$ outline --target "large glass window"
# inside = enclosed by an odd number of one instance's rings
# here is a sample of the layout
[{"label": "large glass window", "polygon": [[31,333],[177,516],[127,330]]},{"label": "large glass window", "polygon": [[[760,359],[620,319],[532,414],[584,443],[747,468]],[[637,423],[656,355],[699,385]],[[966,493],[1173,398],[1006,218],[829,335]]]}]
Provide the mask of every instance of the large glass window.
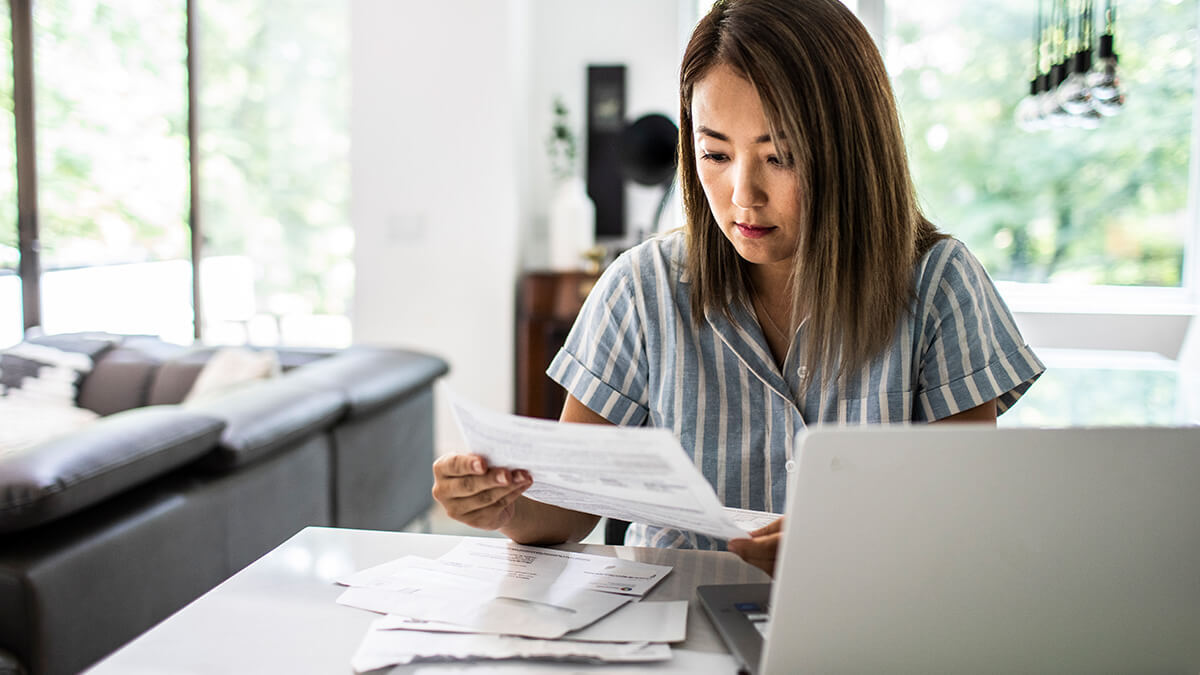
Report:
[{"label": "large glass window", "polygon": [[8,16],[4,15],[0,19],[0,137],[0,213],[0,220],[4,225],[0,230],[0,271],[15,271],[18,262],[17,255],[18,235],[16,226],[17,220],[16,165],[13,87],[14,83],[13,72],[11,34],[12,26]]},{"label": "large glass window", "polygon": [[43,327],[49,332],[89,330],[158,334],[185,342],[192,335],[191,270],[189,261],[186,61],[185,0],[157,0],[153,2],[108,2],[101,0],[60,0],[35,3],[33,17],[39,220],[41,246]]},{"label": "large glass window", "polygon": [[1123,111],[1092,129],[1066,127],[1029,133],[1016,128],[1013,108],[1027,91],[1033,68],[1033,32],[1038,4],[1027,0],[946,0],[934,3],[889,2],[886,58],[898,98],[918,191],[930,218],[945,230],[966,241],[996,279],[1078,285],[1181,286],[1187,222],[1188,173],[1197,31],[1197,0],[1121,0],[1115,41],[1127,100]]},{"label": "large glass window", "polygon": [[350,341],[349,303],[353,293],[353,230],[349,220],[349,3],[320,0],[208,0],[199,4],[200,162],[200,198],[205,245],[201,272],[204,333],[209,341],[343,345]]},{"label": "large glass window", "polygon": [[15,135],[11,31],[12,25],[7,14],[0,13],[0,348],[20,340],[23,326],[22,314],[21,287],[17,271],[19,260],[18,248]]}]

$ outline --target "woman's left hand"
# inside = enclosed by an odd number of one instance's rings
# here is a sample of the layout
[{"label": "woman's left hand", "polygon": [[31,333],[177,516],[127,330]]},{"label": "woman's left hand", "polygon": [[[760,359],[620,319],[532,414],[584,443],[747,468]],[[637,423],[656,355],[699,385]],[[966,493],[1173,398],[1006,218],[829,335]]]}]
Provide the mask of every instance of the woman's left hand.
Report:
[{"label": "woman's left hand", "polygon": [[783,517],[769,524],[750,533],[751,539],[736,539],[728,541],[728,550],[734,553],[747,562],[774,576],[774,572],[779,544],[782,536]]}]

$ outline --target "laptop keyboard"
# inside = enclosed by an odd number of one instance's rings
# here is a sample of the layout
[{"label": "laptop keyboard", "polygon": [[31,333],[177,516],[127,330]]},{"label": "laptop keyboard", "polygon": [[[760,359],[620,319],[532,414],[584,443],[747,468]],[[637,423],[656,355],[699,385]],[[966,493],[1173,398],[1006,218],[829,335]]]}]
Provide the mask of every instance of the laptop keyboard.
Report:
[{"label": "laptop keyboard", "polygon": [[766,639],[770,624],[770,605],[748,602],[746,603],[735,603],[735,608],[742,612],[745,617],[754,626],[761,636]]}]

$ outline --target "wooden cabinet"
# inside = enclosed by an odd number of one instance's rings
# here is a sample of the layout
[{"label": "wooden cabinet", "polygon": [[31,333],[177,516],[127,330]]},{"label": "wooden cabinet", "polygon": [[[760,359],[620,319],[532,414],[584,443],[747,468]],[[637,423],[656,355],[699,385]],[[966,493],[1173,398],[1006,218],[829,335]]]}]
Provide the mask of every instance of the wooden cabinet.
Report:
[{"label": "wooden cabinet", "polygon": [[579,271],[575,272],[529,272],[520,277],[518,288],[515,349],[515,390],[516,411],[518,415],[552,419],[559,418],[565,398],[565,391],[545,374],[546,369],[563,344],[581,308],[582,304],[598,278],[596,274]]}]

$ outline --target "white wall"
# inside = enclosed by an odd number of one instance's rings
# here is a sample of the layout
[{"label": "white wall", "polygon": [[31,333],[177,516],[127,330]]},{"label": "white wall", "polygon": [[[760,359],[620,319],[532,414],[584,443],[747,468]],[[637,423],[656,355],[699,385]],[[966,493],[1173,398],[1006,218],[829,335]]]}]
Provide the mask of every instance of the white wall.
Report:
[{"label": "white wall", "polygon": [[[351,216],[356,231],[356,288],[353,319],[356,342],[407,346],[439,354],[451,362],[450,384],[464,395],[492,408],[507,409],[511,406],[513,288],[517,271],[518,181],[511,163],[521,151],[512,135],[514,103],[519,96],[510,85],[510,58],[516,53],[508,23],[513,3],[495,0],[459,0],[422,3],[385,0],[356,0],[352,7]],[[442,410],[438,420],[439,446],[458,435]]]},{"label": "white wall", "polygon": [[[691,0],[445,0],[430,3],[354,0],[351,13],[352,83],[352,218],[356,234],[356,288],[353,312],[355,341],[402,346],[438,353],[451,363],[450,385],[461,394],[497,410],[512,410],[515,283],[520,270],[543,266],[546,211],[552,188],[544,147],[554,94],[562,93],[578,121],[584,110],[586,65],[621,63],[627,65],[627,113],[633,118],[649,111],[676,117],[676,73],[680,49],[681,16],[690,16]],[[448,411],[438,410],[438,447],[442,451],[462,447]],[[636,195],[632,207],[652,211],[657,195]]]}]

